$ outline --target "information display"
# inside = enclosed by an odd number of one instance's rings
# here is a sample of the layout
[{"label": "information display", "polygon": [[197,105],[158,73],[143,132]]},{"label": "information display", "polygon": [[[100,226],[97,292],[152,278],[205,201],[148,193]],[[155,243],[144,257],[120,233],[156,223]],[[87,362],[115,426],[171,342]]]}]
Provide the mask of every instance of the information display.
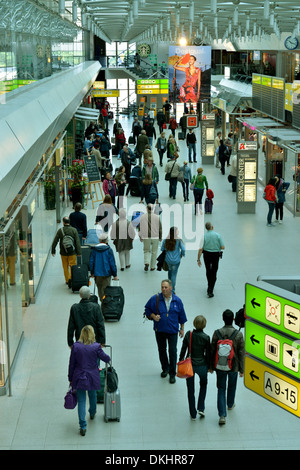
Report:
[{"label": "information display", "polygon": [[293,338],[296,340],[300,340],[300,304],[275,294],[270,291],[251,284],[246,284],[246,301],[245,306],[246,312],[246,316],[254,320]]},{"label": "information display", "polygon": [[283,372],[291,375],[298,379],[300,378],[299,371],[299,350],[300,344],[297,343],[291,338],[286,337],[267,329],[263,326],[248,320],[245,325],[245,350],[251,355],[279,369]]},{"label": "information display", "polygon": [[300,382],[299,362],[300,350],[300,305],[295,294],[265,282],[260,282],[256,285],[247,283],[245,287],[245,349],[246,353],[244,382],[246,387],[293,413],[299,416],[298,402]]},{"label": "information display", "polygon": [[100,181],[101,179],[95,156],[94,155],[90,155],[88,156],[84,156],[85,169],[86,169],[88,181],[91,183],[91,182]]},{"label": "information display", "polygon": [[257,194],[257,170],[258,158],[257,141],[240,141],[238,144],[238,149],[237,156],[238,162],[237,185],[236,198],[238,206],[238,213],[254,213]]},{"label": "information display", "polygon": [[300,417],[299,402],[299,392],[300,384],[298,382],[263,363],[260,362],[251,357],[247,356],[245,358],[245,368],[244,383],[247,388],[284,409]]}]

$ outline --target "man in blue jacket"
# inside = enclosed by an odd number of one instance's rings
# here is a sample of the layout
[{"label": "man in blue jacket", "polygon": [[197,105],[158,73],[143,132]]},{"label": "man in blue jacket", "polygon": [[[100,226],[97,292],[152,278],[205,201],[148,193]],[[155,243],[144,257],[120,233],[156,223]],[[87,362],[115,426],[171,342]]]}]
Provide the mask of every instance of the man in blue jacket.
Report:
[{"label": "man in blue jacket", "polygon": [[116,265],[113,251],[108,244],[108,235],[104,233],[100,235],[99,240],[100,243],[92,248],[90,259],[90,266],[91,276],[95,278],[95,282],[97,286],[98,290],[98,295],[101,303],[104,295],[105,288],[111,284],[111,277],[112,275],[114,280],[118,280],[117,275],[117,269]]},{"label": "man in blue jacket", "polygon": [[[162,368],[161,377],[166,377],[169,372],[169,383],[175,383],[177,356],[177,345],[178,333],[181,338],[184,336],[184,324],[187,320],[183,304],[180,298],[172,293],[172,284],[170,280],[164,280],[161,284],[161,293],[151,297],[145,306],[145,314],[149,320],[153,320],[153,326],[158,347],[159,357]],[[167,342],[168,348],[169,358],[167,352]]]}]

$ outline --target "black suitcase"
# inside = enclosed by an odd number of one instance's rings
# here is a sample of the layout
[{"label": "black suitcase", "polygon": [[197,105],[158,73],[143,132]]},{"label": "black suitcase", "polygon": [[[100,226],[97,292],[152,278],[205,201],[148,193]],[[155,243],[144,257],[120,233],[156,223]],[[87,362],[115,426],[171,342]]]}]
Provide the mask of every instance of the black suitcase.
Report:
[{"label": "black suitcase", "polygon": [[178,139],[181,140],[185,140],[185,137],[183,132],[179,132],[178,135]]},{"label": "black suitcase", "polygon": [[125,301],[123,288],[117,285],[107,286],[104,292],[104,296],[102,300],[101,307],[102,313],[105,320],[115,320],[119,321],[122,315]]},{"label": "black suitcase", "polygon": [[118,148],[115,144],[113,147],[112,145],[112,155],[117,156],[118,154]]},{"label": "black suitcase", "polygon": [[82,260],[82,264],[86,265],[88,268],[89,271],[89,264],[91,252],[91,247],[87,245],[83,245],[85,246],[81,246]]},{"label": "black suitcase", "polygon": [[128,143],[130,144],[134,144],[135,143],[134,138],[133,136],[129,136]]},{"label": "black suitcase", "polygon": [[78,259],[81,258],[81,263],[73,266],[71,268],[71,287],[73,292],[78,292],[82,286],[88,286],[89,288],[89,276],[88,269],[87,265],[86,265],[82,263],[82,259],[81,257],[77,257],[77,262],[78,264]]},{"label": "black suitcase", "polygon": [[211,214],[212,212],[213,207],[213,203],[211,199],[207,198],[205,200],[205,213],[207,214]]}]

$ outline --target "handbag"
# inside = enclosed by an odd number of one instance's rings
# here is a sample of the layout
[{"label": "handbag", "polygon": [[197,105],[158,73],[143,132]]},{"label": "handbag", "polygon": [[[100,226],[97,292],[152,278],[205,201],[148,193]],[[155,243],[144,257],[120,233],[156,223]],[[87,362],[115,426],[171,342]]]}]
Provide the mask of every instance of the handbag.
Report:
[{"label": "handbag", "polygon": [[177,377],[186,379],[191,377],[194,375],[191,358],[191,350],[192,330],[190,333],[189,350],[188,357],[185,359],[177,363]]},{"label": "handbag", "polygon": [[180,182],[184,182],[184,175],[183,171],[180,171],[177,177],[177,181]]},{"label": "handbag", "polygon": [[175,161],[172,167],[170,172],[166,173],[165,178],[166,181],[170,181],[171,177],[171,174],[175,165],[176,161]]},{"label": "handbag", "polygon": [[76,407],[77,403],[77,397],[76,390],[73,390],[71,385],[70,384],[69,389],[65,396],[64,401],[64,408],[69,409],[73,409]]},{"label": "handbag", "polygon": [[162,126],[163,129],[167,129],[167,126],[165,122],[164,122]]}]

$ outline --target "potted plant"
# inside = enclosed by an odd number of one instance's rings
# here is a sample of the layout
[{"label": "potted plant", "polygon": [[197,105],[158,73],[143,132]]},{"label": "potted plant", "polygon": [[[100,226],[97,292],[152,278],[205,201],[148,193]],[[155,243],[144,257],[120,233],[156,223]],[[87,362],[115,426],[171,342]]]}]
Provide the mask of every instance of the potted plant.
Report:
[{"label": "potted plant", "polygon": [[80,202],[83,206],[84,201],[85,187],[87,184],[86,180],[83,178],[84,166],[77,163],[75,165],[69,166],[69,168],[68,169],[72,179],[70,187],[71,191],[71,198],[74,208],[74,205],[78,202]]},{"label": "potted plant", "polygon": [[54,167],[52,167],[45,173],[45,177],[43,185],[44,187],[44,197],[45,209],[47,210],[51,210],[55,209],[56,205],[55,188],[55,178]]}]

